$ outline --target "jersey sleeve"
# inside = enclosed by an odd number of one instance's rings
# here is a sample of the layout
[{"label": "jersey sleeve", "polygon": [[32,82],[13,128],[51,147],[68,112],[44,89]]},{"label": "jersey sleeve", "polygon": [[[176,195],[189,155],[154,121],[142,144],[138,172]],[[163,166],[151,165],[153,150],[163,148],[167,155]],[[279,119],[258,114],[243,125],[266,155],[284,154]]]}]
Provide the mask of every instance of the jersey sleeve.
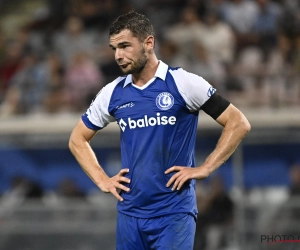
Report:
[{"label": "jersey sleeve", "polygon": [[108,109],[112,94],[115,87],[118,82],[118,79],[114,80],[116,81],[110,83],[101,89],[91,104],[86,113],[82,115],[82,120],[87,127],[93,130],[99,130],[105,127],[111,122],[115,121],[115,118],[110,114]]},{"label": "jersey sleeve", "polygon": [[195,74],[186,71],[181,68],[170,72],[174,78],[176,84],[179,91],[181,95],[185,101],[188,109],[192,112],[199,111],[204,103],[213,95],[216,90],[205,80],[201,77]]}]

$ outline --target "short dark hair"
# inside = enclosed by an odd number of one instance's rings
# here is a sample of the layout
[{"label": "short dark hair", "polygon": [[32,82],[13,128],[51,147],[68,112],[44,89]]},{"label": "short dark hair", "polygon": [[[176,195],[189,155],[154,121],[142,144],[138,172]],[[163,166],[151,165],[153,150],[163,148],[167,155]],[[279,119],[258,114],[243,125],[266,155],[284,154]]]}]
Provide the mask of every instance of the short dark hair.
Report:
[{"label": "short dark hair", "polygon": [[125,14],[119,16],[112,24],[109,30],[109,36],[111,36],[117,34],[126,29],[130,30],[134,37],[136,37],[141,41],[142,41],[150,35],[155,36],[155,33],[152,25],[150,21],[145,15],[138,13],[133,10],[131,10],[131,11]]}]

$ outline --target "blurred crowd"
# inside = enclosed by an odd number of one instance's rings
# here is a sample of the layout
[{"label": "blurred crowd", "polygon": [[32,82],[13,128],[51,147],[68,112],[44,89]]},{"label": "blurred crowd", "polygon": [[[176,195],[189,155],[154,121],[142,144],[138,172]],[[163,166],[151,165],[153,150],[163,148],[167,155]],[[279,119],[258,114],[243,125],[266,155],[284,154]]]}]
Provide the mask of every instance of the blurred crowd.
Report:
[{"label": "blurred crowd", "polygon": [[6,35],[0,27],[0,116],[39,113],[83,112],[100,89],[122,73],[115,62],[113,53],[109,47],[108,29],[112,21],[119,15],[127,12],[132,9],[147,15],[152,22],[156,32],[156,49],[159,59],[173,67],[179,66],[206,79],[233,103],[241,106],[259,108],[271,108],[300,106],[300,0],[294,0],[147,0],[143,1],[133,0],[67,0],[49,0],[43,10],[37,10],[31,21],[23,25],[11,36]]}]

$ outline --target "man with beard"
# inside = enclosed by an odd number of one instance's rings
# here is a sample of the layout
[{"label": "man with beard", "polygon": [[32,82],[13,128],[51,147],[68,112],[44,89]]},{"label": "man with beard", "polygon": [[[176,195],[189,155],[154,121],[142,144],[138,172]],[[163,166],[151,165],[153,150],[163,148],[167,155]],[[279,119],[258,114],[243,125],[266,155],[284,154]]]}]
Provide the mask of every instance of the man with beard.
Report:
[{"label": "man with beard", "polygon": [[[103,192],[112,193],[118,200],[118,215],[116,235],[117,241],[117,249],[131,250],[156,249],[181,249],[189,250],[193,249],[197,211],[195,192],[195,181],[206,178],[223,163],[227,160],[250,129],[250,124],[242,113],[233,105],[216,93],[214,88],[201,77],[186,71],[181,68],[172,68],[156,58],[154,50],[155,36],[152,25],[147,17],[132,10],[128,13],[120,16],[113,23],[109,31],[110,46],[114,52],[116,61],[125,75],[108,84],[100,91],[87,111],[81,118],[71,134],[69,145],[70,149],[85,172]],[[103,128],[112,121],[117,121],[121,131],[121,148],[122,168],[117,175],[110,177],[106,174],[99,163],[89,143],[98,130]],[[196,167],[195,163],[194,150],[200,108],[225,128],[214,150],[201,165]]]}]

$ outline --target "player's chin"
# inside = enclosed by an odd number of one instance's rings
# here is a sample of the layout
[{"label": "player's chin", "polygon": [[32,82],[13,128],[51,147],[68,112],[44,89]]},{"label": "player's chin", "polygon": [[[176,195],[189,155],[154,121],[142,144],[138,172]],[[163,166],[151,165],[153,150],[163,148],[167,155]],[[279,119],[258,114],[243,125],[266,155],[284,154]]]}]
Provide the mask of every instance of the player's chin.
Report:
[{"label": "player's chin", "polygon": [[127,68],[125,69],[121,69],[124,75],[125,73],[125,75],[128,74],[132,74],[133,73],[131,69],[130,71],[129,67],[127,70]]},{"label": "player's chin", "polygon": [[124,76],[125,75],[130,74],[129,71],[128,71],[121,69]]},{"label": "player's chin", "polygon": [[134,67],[133,68],[131,64],[127,64],[127,66],[125,67],[121,67],[122,72],[125,74],[131,74],[136,73],[136,71]]}]

